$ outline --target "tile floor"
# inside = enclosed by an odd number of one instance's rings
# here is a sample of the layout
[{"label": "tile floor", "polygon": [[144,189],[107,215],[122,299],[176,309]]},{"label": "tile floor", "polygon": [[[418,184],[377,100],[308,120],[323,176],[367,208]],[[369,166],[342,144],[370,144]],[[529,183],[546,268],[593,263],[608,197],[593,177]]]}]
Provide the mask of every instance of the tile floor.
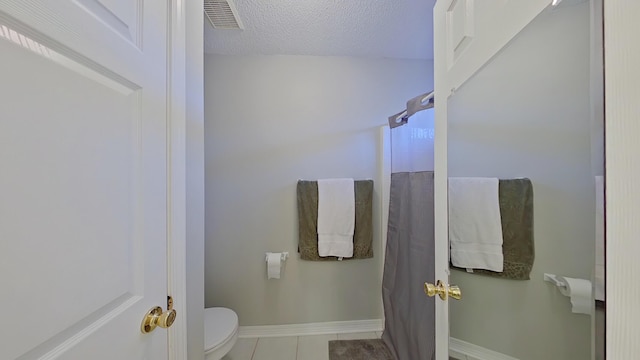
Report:
[{"label": "tile floor", "polygon": [[245,338],[239,338],[233,349],[221,360],[328,360],[328,341],[335,340],[370,339],[381,337],[381,332],[367,332],[365,333],[354,333],[288,337]]}]

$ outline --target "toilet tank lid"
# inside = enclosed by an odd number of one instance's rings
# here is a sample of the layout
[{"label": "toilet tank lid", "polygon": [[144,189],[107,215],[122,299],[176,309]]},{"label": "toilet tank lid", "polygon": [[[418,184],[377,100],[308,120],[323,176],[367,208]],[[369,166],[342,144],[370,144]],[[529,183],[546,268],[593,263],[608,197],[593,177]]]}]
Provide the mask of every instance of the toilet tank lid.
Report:
[{"label": "toilet tank lid", "polygon": [[204,312],[204,330],[205,351],[213,348],[230,340],[238,330],[238,318],[235,312],[226,308],[216,307],[218,308],[207,308]]}]

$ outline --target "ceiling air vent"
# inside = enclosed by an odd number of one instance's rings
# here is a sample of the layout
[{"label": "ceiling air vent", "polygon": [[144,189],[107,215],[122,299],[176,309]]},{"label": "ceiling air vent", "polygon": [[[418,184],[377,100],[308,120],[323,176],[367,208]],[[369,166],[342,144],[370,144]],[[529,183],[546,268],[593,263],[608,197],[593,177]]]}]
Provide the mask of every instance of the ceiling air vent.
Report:
[{"label": "ceiling air vent", "polygon": [[211,24],[216,29],[243,29],[244,27],[238,16],[236,7],[232,0],[204,0],[204,12]]}]

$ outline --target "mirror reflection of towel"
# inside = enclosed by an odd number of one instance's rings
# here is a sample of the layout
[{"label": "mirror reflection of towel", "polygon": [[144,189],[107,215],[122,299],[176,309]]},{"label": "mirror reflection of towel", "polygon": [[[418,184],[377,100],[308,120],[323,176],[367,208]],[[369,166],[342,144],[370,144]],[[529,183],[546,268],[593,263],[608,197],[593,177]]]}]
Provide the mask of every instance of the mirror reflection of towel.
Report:
[{"label": "mirror reflection of towel", "polygon": [[[533,187],[530,179],[515,179],[499,180],[499,199],[503,238],[503,255],[504,259],[503,272],[494,272],[486,270],[473,269],[473,273],[515,280],[529,280],[535,256],[533,222]],[[452,266],[452,268],[465,271],[465,269],[456,268]]]},{"label": "mirror reflection of towel", "polygon": [[499,204],[499,182],[497,178],[472,177],[450,177],[448,181],[448,189],[449,237],[451,261],[455,266],[474,269],[484,269],[499,272],[503,272],[503,257],[502,248],[503,242]]},{"label": "mirror reflection of towel", "polygon": [[[318,252],[317,223],[318,205],[318,192],[317,181],[311,181],[299,180],[297,184],[298,226],[298,249],[301,260],[320,261],[324,261],[337,260],[337,257],[319,257]],[[345,260],[373,258],[373,253],[372,240],[373,236],[372,213],[373,185],[373,180],[357,180],[354,182],[355,194],[355,220],[353,257],[342,259]]]}]

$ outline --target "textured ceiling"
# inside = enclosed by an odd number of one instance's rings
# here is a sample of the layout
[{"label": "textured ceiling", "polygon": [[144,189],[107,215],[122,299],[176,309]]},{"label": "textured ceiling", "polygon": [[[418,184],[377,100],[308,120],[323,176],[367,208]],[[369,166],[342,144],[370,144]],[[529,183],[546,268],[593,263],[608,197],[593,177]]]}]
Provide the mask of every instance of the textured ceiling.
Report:
[{"label": "textured ceiling", "polygon": [[235,0],[239,16],[244,26],[244,30],[228,30],[214,29],[209,22],[205,19],[205,52],[215,54],[238,55],[296,55],[376,57],[410,59],[433,59],[433,41],[432,10],[436,0]]}]

